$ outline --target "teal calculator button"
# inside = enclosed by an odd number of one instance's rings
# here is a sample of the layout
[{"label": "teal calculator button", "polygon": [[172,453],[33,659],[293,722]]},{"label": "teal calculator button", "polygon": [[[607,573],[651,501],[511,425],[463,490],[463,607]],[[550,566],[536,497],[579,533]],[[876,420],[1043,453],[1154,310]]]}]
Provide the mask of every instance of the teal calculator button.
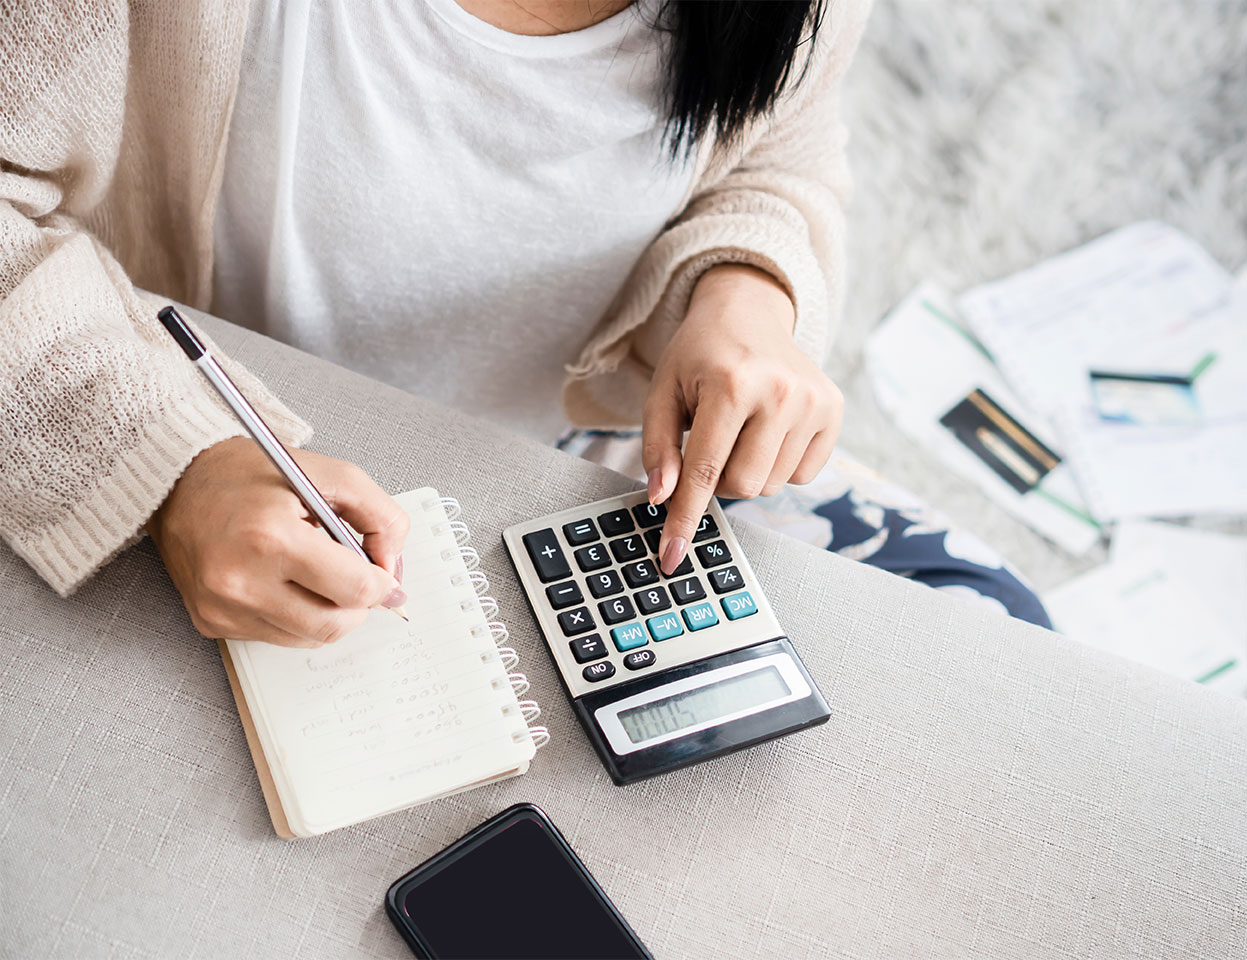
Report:
[{"label": "teal calculator button", "polygon": [[615,645],[621,653],[646,644],[648,640],[644,629],[640,623],[635,622],[612,628],[611,633]]},{"label": "teal calculator button", "polygon": [[754,600],[747,590],[720,600],[724,611],[729,620],[736,620],[756,613],[758,609]]},{"label": "teal calculator button", "polygon": [[646,622],[650,633],[655,641],[662,641],[672,637],[681,635],[684,631],[679,619],[673,612],[650,618]]},{"label": "teal calculator button", "polygon": [[718,618],[712,606],[708,603],[703,602],[686,608],[681,612],[690,631],[696,631],[717,624]]}]

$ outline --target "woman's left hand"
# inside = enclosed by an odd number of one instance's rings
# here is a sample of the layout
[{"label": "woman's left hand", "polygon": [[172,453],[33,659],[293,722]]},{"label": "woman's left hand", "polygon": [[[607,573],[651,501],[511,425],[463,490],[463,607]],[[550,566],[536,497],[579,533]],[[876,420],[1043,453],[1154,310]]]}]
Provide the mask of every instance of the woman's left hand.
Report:
[{"label": "woman's left hand", "polygon": [[[643,410],[643,457],[651,503],[670,501],[659,548],[660,567],[669,574],[681,561],[712,495],[745,499],[775,493],[787,482],[802,484],[812,480],[829,458],[840,431],[844,399],[837,386],[793,344],[794,307],[783,287],[766,272],[745,265],[725,264],[708,269],[695,287],[686,317],[660,357]],[[690,433],[682,455],[681,442],[686,427]]]}]

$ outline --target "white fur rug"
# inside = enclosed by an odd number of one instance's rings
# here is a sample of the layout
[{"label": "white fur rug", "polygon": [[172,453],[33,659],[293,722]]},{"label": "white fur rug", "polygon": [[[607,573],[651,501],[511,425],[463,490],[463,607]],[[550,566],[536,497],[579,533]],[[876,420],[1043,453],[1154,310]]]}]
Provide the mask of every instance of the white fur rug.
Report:
[{"label": "white fur rug", "polygon": [[845,318],[829,368],[849,399],[842,442],[857,456],[931,501],[995,546],[1042,589],[1050,588],[1099,557],[1075,561],[912,447],[877,410],[859,364],[862,344],[872,324],[922,278],[931,277],[956,290],[1021,268],[1137,219],[1160,218],[1186,231],[1231,270],[1247,261],[1247,0],[877,0],[861,50],[845,84],[845,110],[857,188],[849,216],[850,273]]}]

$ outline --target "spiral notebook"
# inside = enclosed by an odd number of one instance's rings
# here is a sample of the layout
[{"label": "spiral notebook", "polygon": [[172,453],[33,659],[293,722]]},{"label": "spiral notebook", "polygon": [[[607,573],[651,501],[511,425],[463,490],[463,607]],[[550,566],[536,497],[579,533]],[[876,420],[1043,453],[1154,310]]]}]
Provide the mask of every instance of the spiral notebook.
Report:
[{"label": "spiral notebook", "polygon": [[260,642],[228,640],[218,641],[274,828],[285,838],[312,836],[525,772],[538,747],[549,739],[545,728],[529,725],[541,713],[535,701],[520,699],[529,689],[514,650],[504,645],[508,636],[472,548],[457,502],[425,487],[396,497],[412,521],[403,554],[408,623],[388,610],[374,610],[361,627],[336,643],[314,650],[285,648]]}]

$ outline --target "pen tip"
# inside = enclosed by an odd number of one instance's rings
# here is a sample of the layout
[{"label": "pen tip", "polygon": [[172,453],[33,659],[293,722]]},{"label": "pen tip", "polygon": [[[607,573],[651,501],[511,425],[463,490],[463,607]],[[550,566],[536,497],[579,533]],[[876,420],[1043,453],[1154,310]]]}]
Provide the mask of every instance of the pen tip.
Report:
[{"label": "pen tip", "polygon": [[405,608],[401,607],[396,607],[398,608],[393,608],[393,612],[399,616],[405,621],[410,622],[409,618],[405,611]]}]

